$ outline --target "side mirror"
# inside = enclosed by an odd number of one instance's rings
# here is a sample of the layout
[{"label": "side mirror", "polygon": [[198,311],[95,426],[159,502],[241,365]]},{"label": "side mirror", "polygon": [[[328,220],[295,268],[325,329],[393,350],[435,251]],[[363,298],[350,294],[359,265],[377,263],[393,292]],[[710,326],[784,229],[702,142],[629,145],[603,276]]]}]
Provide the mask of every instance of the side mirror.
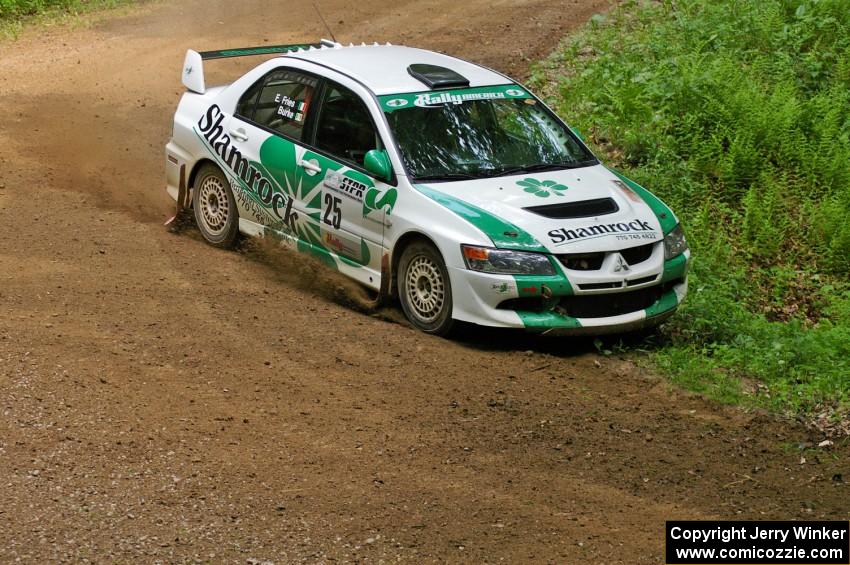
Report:
[{"label": "side mirror", "polygon": [[392,167],[388,155],[385,150],[380,150],[374,149],[367,152],[364,158],[364,166],[366,170],[380,180],[389,181],[392,177]]},{"label": "side mirror", "polygon": [[579,130],[571,126],[569,126],[569,127],[572,132],[580,141],[584,142],[586,141],[584,137],[580,132]]}]

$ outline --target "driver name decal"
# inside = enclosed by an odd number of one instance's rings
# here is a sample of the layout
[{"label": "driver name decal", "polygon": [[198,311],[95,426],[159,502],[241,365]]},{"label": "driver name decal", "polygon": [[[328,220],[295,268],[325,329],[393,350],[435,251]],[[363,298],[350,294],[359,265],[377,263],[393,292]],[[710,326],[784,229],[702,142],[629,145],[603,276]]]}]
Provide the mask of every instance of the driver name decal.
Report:
[{"label": "driver name decal", "polygon": [[275,96],[274,100],[279,106],[276,113],[283,118],[292,121],[303,122],[307,107],[307,102],[293,99],[278,92]]}]

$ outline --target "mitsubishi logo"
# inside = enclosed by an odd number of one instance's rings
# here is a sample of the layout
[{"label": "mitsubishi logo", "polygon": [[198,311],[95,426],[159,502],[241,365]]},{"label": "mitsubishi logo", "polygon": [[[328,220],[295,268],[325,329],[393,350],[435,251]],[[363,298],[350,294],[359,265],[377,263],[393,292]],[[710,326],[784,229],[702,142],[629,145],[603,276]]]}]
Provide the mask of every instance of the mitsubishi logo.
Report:
[{"label": "mitsubishi logo", "polygon": [[628,264],[623,257],[619,253],[615,256],[614,272],[627,272],[631,269]]}]

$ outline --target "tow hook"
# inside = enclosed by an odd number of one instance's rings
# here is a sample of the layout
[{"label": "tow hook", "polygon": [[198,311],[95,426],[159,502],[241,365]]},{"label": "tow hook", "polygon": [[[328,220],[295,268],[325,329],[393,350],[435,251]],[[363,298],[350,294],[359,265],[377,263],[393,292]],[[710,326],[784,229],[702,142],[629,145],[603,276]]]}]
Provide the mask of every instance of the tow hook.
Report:
[{"label": "tow hook", "polygon": [[554,296],[553,290],[545,285],[541,285],[541,295],[544,300],[544,304],[543,305],[545,310],[553,310],[558,306],[559,302],[559,298]]}]

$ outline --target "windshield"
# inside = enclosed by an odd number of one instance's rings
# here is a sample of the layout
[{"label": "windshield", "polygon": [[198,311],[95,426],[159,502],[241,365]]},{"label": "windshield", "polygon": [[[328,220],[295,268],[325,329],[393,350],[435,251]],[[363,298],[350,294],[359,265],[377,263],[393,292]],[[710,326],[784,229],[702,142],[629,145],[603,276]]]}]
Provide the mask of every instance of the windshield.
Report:
[{"label": "windshield", "polygon": [[416,180],[453,180],[465,178],[481,178],[545,170],[581,167],[596,164],[596,159],[546,108],[517,85],[500,86],[380,97],[381,102],[409,173]]}]

